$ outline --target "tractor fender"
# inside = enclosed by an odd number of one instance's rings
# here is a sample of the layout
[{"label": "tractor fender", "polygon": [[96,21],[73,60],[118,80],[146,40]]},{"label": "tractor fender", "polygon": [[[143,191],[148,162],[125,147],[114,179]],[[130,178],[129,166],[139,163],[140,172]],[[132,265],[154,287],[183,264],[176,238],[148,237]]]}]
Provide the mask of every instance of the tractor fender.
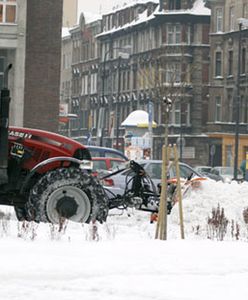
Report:
[{"label": "tractor fender", "polygon": [[31,179],[36,172],[43,167],[55,162],[68,162],[75,163],[79,168],[84,169],[90,170],[92,167],[91,161],[80,160],[76,158],[60,156],[61,157],[55,157],[47,159],[43,161],[38,164],[33,168],[31,170],[27,176],[26,177],[20,190],[20,194],[24,194],[27,187]]}]

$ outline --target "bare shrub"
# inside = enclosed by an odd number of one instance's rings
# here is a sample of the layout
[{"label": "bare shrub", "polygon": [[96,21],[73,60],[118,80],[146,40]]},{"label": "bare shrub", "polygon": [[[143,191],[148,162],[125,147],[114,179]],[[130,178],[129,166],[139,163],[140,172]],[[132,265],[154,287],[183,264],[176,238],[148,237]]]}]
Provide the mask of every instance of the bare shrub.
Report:
[{"label": "bare shrub", "polygon": [[53,240],[60,240],[63,235],[65,235],[68,224],[69,221],[66,219],[61,217],[59,221],[59,224],[49,224],[50,230],[50,239]]},{"label": "bare shrub", "polygon": [[243,218],[244,220],[247,233],[248,233],[248,207],[246,207],[243,211]]},{"label": "bare shrub", "polygon": [[248,207],[244,209],[243,212],[243,218],[246,225],[248,225]]},{"label": "bare shrub", "polygon": [[88,233],[86,235],[86,240],[93,241],[99,241],[100,239],[100,234],[99,236],[97,221],[93,220],[89,225],[88,229],[89,229]]},{"label": "bare shrub", "polygon": [[25,239],[29,239],[33,241],[34,241],[37,236],[37,230],[39,225],[36,223],[32,221],[33,222],[21,221],[23,222],[18,222],[18,228],[17,237]]},{"label": "bare shrub", "polygon": [[201,231],[200,225],[195,225],[197,226],[193,226],[192,229],[193,233],[195,233],[195,235],[200,235],[200,229]]},{"label": "bare shrub", "polygon": [[231,235],[233,239],[239,240],[240,236],[240,225],[236,222],[235,224],[234,220],[232,220],[231,225]]},{"label": "bare shrub", "polygon": [[220,208],[220,206],[218,203],[218,207],[212,209],[212,216],[207,218],[209,219],[207,220],[208,228],[208,238],[213,240],[216,239],[219,241],[223,241],[227,231],[228,219],[225,217],[224,208]]}]

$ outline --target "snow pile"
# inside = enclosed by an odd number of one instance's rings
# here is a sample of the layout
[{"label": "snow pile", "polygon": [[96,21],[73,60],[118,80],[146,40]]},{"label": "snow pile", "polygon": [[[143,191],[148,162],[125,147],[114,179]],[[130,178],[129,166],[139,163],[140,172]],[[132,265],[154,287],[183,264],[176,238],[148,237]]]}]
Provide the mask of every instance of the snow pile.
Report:
[{"label": "snow pile", "polygon": [[[188,191],[183,199],[183,207],[184,225],[186,234],[196,233],[196,228],[199,228],[199,235],[203,237],[207,237],[207,218],[212,216],[212,210],[217,208],[219,204],[220,209],[224,209],[225,217],[229,220],[228,225],[229,233],[232,221],[236,224],[237,222],[241,228],[240,236],[247,236],[247,227],[244,221],[243,212],[248,206],[248,183],[246,182],[239,184],[234,181],[229,184],[227,183],[217,182],[210,180],[208,180],[201,183],[201,187],[193,189],[192,188]],[[179,227],[179,216],[178,205],[175,205],[168,220],[169,224],[171,227],[170,233],[172,237],[177,237],[179,234],[178,225]]]}]

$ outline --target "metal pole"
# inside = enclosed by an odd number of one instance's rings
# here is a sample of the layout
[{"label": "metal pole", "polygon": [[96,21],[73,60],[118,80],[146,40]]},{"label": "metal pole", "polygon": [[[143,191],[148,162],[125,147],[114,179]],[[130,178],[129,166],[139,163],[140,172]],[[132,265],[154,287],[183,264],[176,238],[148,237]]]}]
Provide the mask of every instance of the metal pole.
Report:
[{"label": "metal pole", "polygon": [[[102,99],[104,102],[105,92],[105,75],[106,61],[107,55],[110,51],[109,50],[105,52],[104,57],[103,65],[102,80]],[[100,145],[101,147],[103,144],[103,138],[104,130],[105,120],[104,116],[106,115],[103,115],[103,128],[101,128]]]},{"label": "metal pole", "polygon": [[120,70],[121,56],[119,56],[118,59],[118,87],[117,94],[116,111],[116,148],[118,151],[119,147],[119,108],[120,92],[121,79],[120,77],[121,73]]},{"label": "metal pole", "polygon": [[238,157],[239,137],[239,122],[240,102],[240,77],[241,57],[241,40],[242,24],[240,21],[239,25],[239,29],[238,48],[238,60],[237,79],[237,84],[236,105],[236,115],[235,134],[235,147],[234,166],[234,180],[237,180],[238,161]]},{"label": "metal pole", "polygon": [[182,102],[180,105],[180,161],[182,161],[183,149],[183,141],[182,126]]},{"label": "metal pole", "polygon": [[152,127],[153,123],[153,103],[151,97],[151,96],[150,94],[148,105],[148,122],[149,120],[148,124],[148,128],[150,144],[150,159],[154,158],[153,157],[153,131]]}]

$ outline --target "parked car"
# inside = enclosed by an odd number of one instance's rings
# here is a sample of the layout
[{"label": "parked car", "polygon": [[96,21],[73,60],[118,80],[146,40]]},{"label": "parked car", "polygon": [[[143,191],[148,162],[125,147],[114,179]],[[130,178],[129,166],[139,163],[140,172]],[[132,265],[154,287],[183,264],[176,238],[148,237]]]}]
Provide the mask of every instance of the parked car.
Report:
[{"label": "parked car", "polygon": [[[232,167],[228,167],[216,166],[211,169],[211,174],[214,174],[222,177],[224,182],[229,182],[229,183],[233,180],[234,172],[234,168]],[[239,168],[237,171],[237,179],[241,181],[242,179],[243,181],[243,174],[241,170]]]},{"label": "parked car", "polygon": [[[141,165],[145,170],[152,180],[154,184],[156,187],[161,183],[162,161],[160,160],[137,160],[137,163]],[[108,186],[112,185],[114,188],[118,188],[120,194],[124,191],[126,184],[133,175],[131,171],[129,170],[124,170],[108,178],[108,182],[107,184]],[[186,179],[193,176],[198,177],[202,177],[202,174],[201,174],[188,165],[184,163],[179,163],[180,175],[181,178]],[[175,164],[170,164],[168,169],[168,173],[167,178],[169,179],[176,178],[176,169],[174,165]],[[123,168],[123,164],[121,167]]]},{"label": "parked car", "polygon": [[89,150],[92,157],[105,157],[118,158],[123,160],[128,161],[127,155],[126,157],[121,151],[112,148],[96,146],[86,145],[85,147]]},{"label": "parked car", "polygon": [[204,173],[210,173],[212,168],[211,166],[195,166],[194,168],[197,172]]},{"label": "parked car", "polygon": [[114,169],[121,166],[125,161],[124,159],[108,157],[92,157],[93,164],[93,168],[92,170],[95,175],[98,175],[98,173],[105,174]]},{"label": "parked car", "polygon": [[212,167],[210,166],[197,166],[193,168],[196,170],[196,171],[204,176],[205,176],[216,181],[224,181],[224,180],[221,176],[217,174],[211,173]]}]

